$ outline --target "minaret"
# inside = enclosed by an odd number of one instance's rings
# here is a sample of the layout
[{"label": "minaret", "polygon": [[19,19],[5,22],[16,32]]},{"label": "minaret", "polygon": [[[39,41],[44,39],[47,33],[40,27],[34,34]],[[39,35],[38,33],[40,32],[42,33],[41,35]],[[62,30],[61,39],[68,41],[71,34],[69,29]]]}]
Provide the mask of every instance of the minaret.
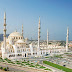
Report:
[{"label": "minaret", "polygon": [[47,31],[47,47],[48,45],[49,40],[48,33],[48,29]]},{"label": "minaret", "polygon": [[39,16],[39,20],[38,29],[38,47],[37,51],[39,52],[40,48],[40,18]]},{"label": "minaret", "polygon": [[5,53],[6,51],[6,13],[4,13],[4,36],[3,34],[4,38],[4,43]]},{"label": "minaret", "polygon": [[66,53],[68,50],[68,45],[69,33],[69,28],[67,28],[67,32],[66,43]]},{"label": "minaret", "polygon": [[23,35],[23,23],[22,25],[22,37]]}]

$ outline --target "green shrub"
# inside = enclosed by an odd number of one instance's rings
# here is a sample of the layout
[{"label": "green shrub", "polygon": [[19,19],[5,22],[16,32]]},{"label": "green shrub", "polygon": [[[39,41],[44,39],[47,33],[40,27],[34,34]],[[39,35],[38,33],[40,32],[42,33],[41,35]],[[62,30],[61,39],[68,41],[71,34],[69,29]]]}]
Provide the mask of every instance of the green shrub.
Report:
[{"label": "green shrub", "polygon": [[38,63],[34,66],[40,66]]},{"label": "green shrub", "polygon": [[28,62],[26,65],[30,65]]},{"label": "green shrub", "polygon": [[12,61],[10,59],[6,58],[4,59],[7,61]]},{"label": "green shrub", "polygon": [[28,61],[27,61],[28,63],[30,62]]},{"label": "green shrub", "polygon": [[7,69],[5,68],[2,69],[5,71],[7,71]]},{"label": "green shrub", "polygon": [[31,64],[33,64],[32,62]]},{"label": "green shrub", "polygon": [[24,64],[21,63],[22,67]]},{"label": "green shrub", "polygon": [[20,61],[15,61],[18,62]]},{"label": "green shrub", "polygon": [[22,63],[18,63],[16,64],[20,64]]},{"label": "green shrub", "polygon": [[47,68],[43,66],[42,66],[39,68]]},{"label": "green shrub", "polygon": [[3,69],[3,67],[0,67],[0,69]]},{"label": "green shrub", "polygon": [[26,62],[21,62],[24,63],[28,63]]},{"label": "green shrub", "polygon": [[4,59],[3,62],[5,62]]},{"label": "green shrub", "polygon": [[34,65],[30,65],[30,67],[36,67]]},{"label": "green shrub", "polygon": [[1,57],[0,57],[1,60],[3,58]]}]

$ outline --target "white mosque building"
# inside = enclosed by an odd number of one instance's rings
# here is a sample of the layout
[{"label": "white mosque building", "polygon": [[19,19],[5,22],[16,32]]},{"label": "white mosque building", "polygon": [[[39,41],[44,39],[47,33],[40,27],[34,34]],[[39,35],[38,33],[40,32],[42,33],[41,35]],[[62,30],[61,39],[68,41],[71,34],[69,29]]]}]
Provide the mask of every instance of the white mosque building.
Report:
[{"label": "white mosque building", "polygon": [[49,53],[51,53],[60,52],[58,53],[68,51],[68,28],[67,31],[67,36],[66,47],[62,46],[48,45],[48,40],[49,42],[48,37],[48,30],[47,33],[47,45],[41,44],[40,43],[40,19],[39,17],[38,31],[38,44],[36,45],[31,44],[33,43],[29,44],[27,42],[25,38],[24,40],[23,33],[23,24],[22,27],[22,33],[20,33],[16,31],[11,33],[8,37],[7,39],[6,36],[6,13],[4,13],[4,39],[2,43],[1,44],[2,56],[3,60],[4,58],[13,59],[18,59],[28,57],[30,57],[43,56]]}]

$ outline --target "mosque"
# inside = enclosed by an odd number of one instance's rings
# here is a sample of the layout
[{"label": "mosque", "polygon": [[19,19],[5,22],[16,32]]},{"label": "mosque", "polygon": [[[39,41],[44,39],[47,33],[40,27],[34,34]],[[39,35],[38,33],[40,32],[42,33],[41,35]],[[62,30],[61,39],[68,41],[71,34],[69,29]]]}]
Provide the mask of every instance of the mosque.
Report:
[{"label": "mosque", "polygon": [[4,33],[3,38],[4,38],[1,44],[2,58],[5,59],[3,58],[14,59],[19,59],[27,57],[38,57],[46,55],[46,54],[59,52],[59,53],[63,52],[68,51],[68,28],[67,30],[67,34],[66,47],[62,46],[49,45],[48,43],[49,41],[48,35],[49,37],[48,32],[47,30],[47,45],[41,44],[40,43],[40,17],[39,17],[38,32],[38,44],[37,45],[31,44],[33,43],[29,44],[27,43],[27,39],[24,39],[23,34],[23,24],[22,27],[22,33],[20,33],[16,31],[11,33],[8,37],[7,39],[6,36],[6,13],[4,13]]}]

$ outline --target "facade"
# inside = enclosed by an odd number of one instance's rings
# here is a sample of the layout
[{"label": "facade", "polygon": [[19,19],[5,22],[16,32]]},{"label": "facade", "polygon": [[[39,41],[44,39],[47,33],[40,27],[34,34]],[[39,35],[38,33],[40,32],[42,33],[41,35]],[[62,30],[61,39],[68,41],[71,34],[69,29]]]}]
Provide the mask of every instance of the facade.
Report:
[{"label": "facade", "polygon": [[26,39],[24,39],[23,34],[23,24],[22,27],[22,34],[16,31],[11,33],[8,37],[7,39],[6,36],[6,12],[4,15],[4,39],[2,43],[1,44],[2,56],[3,60],[4,58],[15,59],[19,59],[27,57],[34,57],[39,56],[37,57],[43,56],[49,53],[58,53],[65,52],[66,51],[66,47],[62,46],[50,45],[48,43],[49,39],[48,38],[48,30],[47,33],[47,45],[43,44],[40,44],[40,18],[39,18],[38,33],[38,44],[36,44],[36,45],[31,43],[29,44],[26,37]]}]

